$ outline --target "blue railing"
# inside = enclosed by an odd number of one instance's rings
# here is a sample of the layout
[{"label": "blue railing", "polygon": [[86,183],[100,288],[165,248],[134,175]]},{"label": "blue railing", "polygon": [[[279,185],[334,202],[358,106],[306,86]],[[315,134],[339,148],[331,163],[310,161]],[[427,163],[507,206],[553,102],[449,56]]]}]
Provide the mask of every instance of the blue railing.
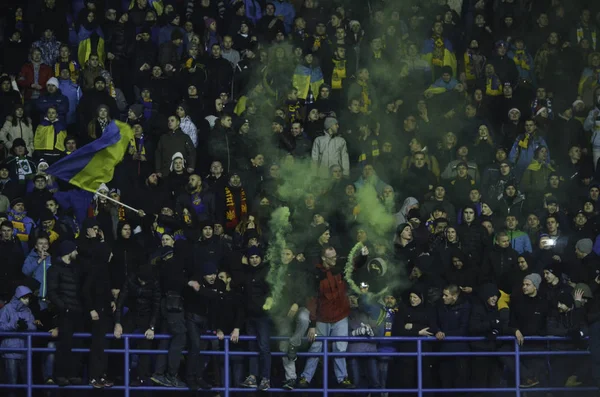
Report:
[{"label": "blue railing", "polygon": [[[423,351],[423,343],[441,343],[430,337],[319,337],[317,339],[323,343],[323,351],[318,353],[298,353],[299,356],[317,356],[323,358],[323,382],[321,388],[294,390],[309,393],[319,393],[326,397],[333,392],[354,393],[415,393],[420,397],[425,393],[454,392],[474,393],[497,392],[511,392],[520,397],[522,392],[520,388],[520,371],[519,360],[521,356],[589,355],[589,351],[559,351],[555,350],[537,351],[521,351],[521,347],[514,337],[498,337],[497,341],[511,341],[514,345],[514,351],[462,352],[439,352]],[[449,356],[512,356],[516,360],[515,371],[515,387],[491,388],[439,389],[427,389],[423,387],[423,357],[446,357]],[[417,389],[333,389],[328,386],[329,366],[328,359],[334,357],[417,357]],[[13,352],[25,353],[27,365],[27,379],[25,384],[10,385],[0,383],[0,389],[26,389],[28,397],[32,396],[33,389],[58,389],[57,385],[33,384],[32,353],[53,353],[55,348],[41,347],[33,347],[33,338],[48,339],[53,337],[48,333],[32,333],[0,332],[0,339],[4,337],[19,337],[25,340],[26,348],[0,348],[0,353]],[[145,339],[143,334],[123,334],[121,338],[124,344],[124,349],[106,349],[107,354],[124,354],[124,386],[113,386],[110,390],[123,390],[125,396],[129,397],[131,391],[188,391],[188,389],[181,389],[149,386],[131,387],[129,374],[130,364],[130,354],[167,354],[167,350],[143,350],[130,348],[130,339]],[[328,352],[329,343],[336,341],[361,342],[412,342],[417,344],[415,352],[349,353]],[[258,352],[238,351],[230,351],[230,339],[224,338],[224,351],[202,351],[203,355],[224,356],[224,387],[214,387],[211,391],[222,392],[225,397],[229,397],[230,392],[253,392],[253,389],[230,387],[230,356],[256,356]],[[525,389],[529,392],[569,391],[578,393],[599,391],[597,387],[579,387],[575,388],[559,387],[539,387]],[[527,337],[524,343],[539,342],[555,342],[568,340],[560,337]],[[482,337],[446,337],[443,342],[471,342],[488,340]],[[91,386],[83,385],[81,386],[67,386],[66,389],[90,389]],[[155,335],[154,340],[169,339],[170,335]],[[90,338],[90,334],[81,333],[73,335],[77,338]],[[269,392],[287,392],[287,390],[272,387]],[[240,341],[255,340],[250,336],[240,336]],[[217,340],[217,336],[201,336],[206,340]],[[73,349],[74,352],[83,353],[89,352],[89,349]],[[289,340],[285,337],[273,337],[272,340]],[[286,353],[272,352],[272,356],[282,356]],[[115,339],[112,334],[106,334],[107,338]]]}]

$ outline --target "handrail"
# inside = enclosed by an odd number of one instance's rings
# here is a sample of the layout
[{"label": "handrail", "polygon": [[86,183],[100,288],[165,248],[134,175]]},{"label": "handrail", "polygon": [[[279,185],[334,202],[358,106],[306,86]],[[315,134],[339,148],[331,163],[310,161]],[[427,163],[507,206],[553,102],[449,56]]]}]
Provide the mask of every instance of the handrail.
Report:
[{"label": "handrail", "polygon": [[[423,342],[429,343],[489,341],[486,337],[465,336],[446,337],[442,342],[432,337],[320,337],[316,339],[324,343],[323,351],[317,353],[301,352],[299,356],[323,357],[323,385],[321,389],[302,389],[306,392],[320,393],[325,397],[334,392],[355,393],[371,393],[374,389],[360,389],[346,390],[330,389],[328,383],[329,357],[417,357],[417,389],[376,389],[380,393],[417,393],[419,397],[431,392],[514,392],[516,396],[520,397],[520,365],[515,366],[516,387],[449,389],[424,389],[422,367],[424,357],[471,356],[513,356],[517,362],[521,356],[580,355],[590,355],[588,350],[574,351],[522,351],[514,336],[499,336],[495,341],[513,342],[515,351],[437,352],[424,351],[422,347]],[[26,352],[27,368],[27,383],[16,385],[0,384],[0,388],[26,389],[28,397],[32,396],[32,390],[59,388],[54,385],[33,385],[32,354],[54,352],[55,348],[33,347],[33,338],[48,339],[53,338],[50,333],[40,332],[0,332],[0,338],[7,337],[25,339],[26,348],[0,348],[0,352]],[[415,352],[341,353],[328,351],[328,344],[335,341],[360,342],[397,342],[416,343]],[[137,387],[133,388],[129,386],[129,354],[167,354],[166,350],[131,349],[129,340],[145,339],[144,334],[123,334],[121,338],[125,344],[123,349],[106,349],[108,354],[124,354],[124,386],[114,386],[113,390],[123,390],[125,396],[129,397],[131,389],[142,391],[166,390],[162,387]],[[238,351],[230,350],[230,338],[224,337],[224,351],[202,351],[203,355],[224,356],[225,376],[224,387],[212,388],[216,392],[223,392],[225,397],[229,397],[230,392],[251,392],[255,390],[230,386],[229,362],[231,356],[257,356],[258,352]],[[549,342],[572,341],[570,338],[550,336],[527,336],[525,340],[525,346],[529,342]],[[559,388],[540,387],[527,389],[528,392],[572,391],[575,389],[565,387]],[[91,333],[75,333],[74,338],[91,338]],[[594,387],[577,387],[576,392],[599,390]],[[170,339],[171,335],[156,334],[153,339],[160,340]],[[202,340],[219,340],[215,335],[201,335]],[[240,335],[240,341],[256,340],[254,336]],[[68,386],[69,389],[88,389],[92,386]],[[275,341],[288,340],[288,337],[271,337]],[[272,356],[284,356],[286,353],[272,352]],[[89,349],[72,349],[76,352],[89,352]],[[273,392],[286,392],[282,389],[271,388]],[[105,334],[108,339],[116,339],[113,334]],[[188,390],[186,389],[168,389],[173,391]]]}]

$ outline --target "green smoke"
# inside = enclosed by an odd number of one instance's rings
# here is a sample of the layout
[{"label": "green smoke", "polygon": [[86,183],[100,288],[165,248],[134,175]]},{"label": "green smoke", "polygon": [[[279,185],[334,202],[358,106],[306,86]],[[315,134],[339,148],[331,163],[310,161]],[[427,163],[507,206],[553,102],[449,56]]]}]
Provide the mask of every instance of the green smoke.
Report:
[{"label": "green smoke", "polygon": [[290,211],[288,207],[279,207],[272,212],[269,224],[269,228],[271,232],[271,238],[269,242],[269,247],[266,254],[266,260],[270,262],[270,269],[267,277],[267,281],[271,287],[270,301],[264,306],[265,310],[270,310],[272,305],[277,305],[280,300],[284,284],[284,279],[286,271],[285,265],[282,264],[281,259],[282,252],[286,247],[286,240],[287,236],[291,230],[291,225],[289,221],[290,215]]}]

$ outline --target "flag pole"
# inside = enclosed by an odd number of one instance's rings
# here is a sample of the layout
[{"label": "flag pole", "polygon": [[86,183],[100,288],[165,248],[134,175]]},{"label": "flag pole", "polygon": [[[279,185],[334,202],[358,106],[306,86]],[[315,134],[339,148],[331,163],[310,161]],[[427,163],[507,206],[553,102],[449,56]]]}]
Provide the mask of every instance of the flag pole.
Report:
[{"label": "flag pole", "polygon": [[138,213],[141,211],[116,200],[106,195],[99,192],[96,192],[95,194],[108,200],[118,205],[122,206],[135,212]]}]

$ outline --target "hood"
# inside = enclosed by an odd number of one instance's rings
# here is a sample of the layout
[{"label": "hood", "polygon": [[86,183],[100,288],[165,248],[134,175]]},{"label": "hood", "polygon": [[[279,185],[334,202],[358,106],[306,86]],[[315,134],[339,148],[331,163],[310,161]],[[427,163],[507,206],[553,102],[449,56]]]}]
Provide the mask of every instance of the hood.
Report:
[{"label": "hood", "polygon": [[14,297],[18,299],[19,299],[22,297],[33,293],[30,288],[22,285],[17,287],[15,293]]},{"label": "hood", "polygon": [[487,301],[490,297],[495,296],[500,297],[500,292],[496,285],[491,283],[486,283],[479,287],[478,295],[482,300]]},{"label": "hood", "polygon": [[400,210],[400,213],[405,216],[408,212],[410,206],[417,205],[419,204],[419,202],[416,198],[412,197],[409,197],[405,199]]}]

